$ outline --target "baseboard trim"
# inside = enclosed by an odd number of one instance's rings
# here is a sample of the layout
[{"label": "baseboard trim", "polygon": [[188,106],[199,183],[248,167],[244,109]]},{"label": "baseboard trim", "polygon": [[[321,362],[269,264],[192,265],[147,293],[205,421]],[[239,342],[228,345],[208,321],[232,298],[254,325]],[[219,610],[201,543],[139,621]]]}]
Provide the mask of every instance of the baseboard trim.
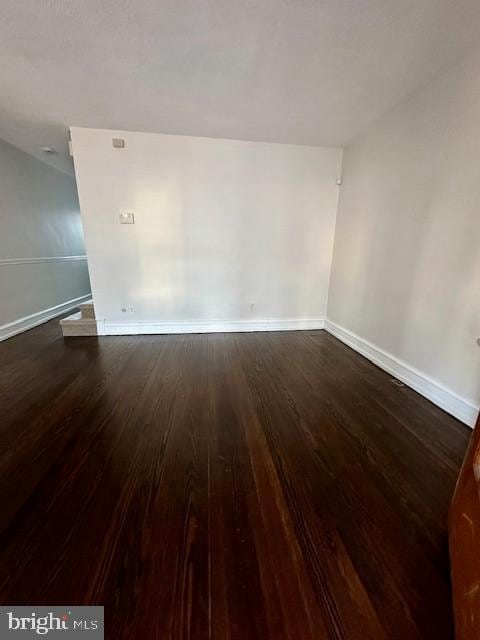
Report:
[{"label": "baseboard trim", "polygon": [[87,255],[72,255],[70,256],[61,256],[39,257],[15,258],[4,259],[0,259],[0,266],[6,266],[30,264],[66,262],[87,261]]},{"label": "baseboard trim", "polygon": [[33,328],[65,313],[73,309],[83,302],[92,298],[90,293],[55,306],[16,320],[10,323],[0,326],[0,341],[5,340],[25,331]]},{"label": "baseboard trim", "polygon": [[127,323],[99,322],[99,334],[104,335],[166,334],[210,333],[229,332],[248,332],[281,331],[308,330],[323,329],[325,325],[324,318],[307,319],[269,320],[257,321],[220,321],[177,323]]},{"label": "baseboard trim", "polygon": [[325,329],[331,334],[381,368],[397,378],[441,408],[469,426],[474,427],[479,411],[479,407],[461,397],[424,373],[409,365],[396,357],[350,331],[327,319],[325,323]]}]

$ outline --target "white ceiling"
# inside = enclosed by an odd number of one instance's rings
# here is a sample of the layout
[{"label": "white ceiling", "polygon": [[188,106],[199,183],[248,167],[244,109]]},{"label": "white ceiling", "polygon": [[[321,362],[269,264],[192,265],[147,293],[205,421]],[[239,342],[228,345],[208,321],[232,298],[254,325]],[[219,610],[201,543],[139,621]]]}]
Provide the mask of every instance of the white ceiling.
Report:
[{"label": "white ceiling", "polygon": [[[67,126],[72,125],[318,145],[342,146],[391,106],[480,43],[480,0],[0,0],[0,137],[65,171],[72,171],[66,148]],[[59,154],[46,156],[39,147],[52,146]]]}]

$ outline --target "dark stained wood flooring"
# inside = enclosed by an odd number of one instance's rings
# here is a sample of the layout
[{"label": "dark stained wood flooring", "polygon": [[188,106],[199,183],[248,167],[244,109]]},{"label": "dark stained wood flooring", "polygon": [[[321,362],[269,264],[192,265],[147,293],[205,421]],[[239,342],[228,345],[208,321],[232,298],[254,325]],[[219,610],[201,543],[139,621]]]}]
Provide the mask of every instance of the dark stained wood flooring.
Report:
[{"label": "dark stained wood flooring", "polygon": [[108,639],[115,640],[341,640],[440,640],[453,638],[446,526],[447,511],[470,431],[407,387],[397,388],[386,374],[324,331],[64,339],[54,321],[0,344],[1,457],[0,462],[0,602],[4,604],[104,604]]}]

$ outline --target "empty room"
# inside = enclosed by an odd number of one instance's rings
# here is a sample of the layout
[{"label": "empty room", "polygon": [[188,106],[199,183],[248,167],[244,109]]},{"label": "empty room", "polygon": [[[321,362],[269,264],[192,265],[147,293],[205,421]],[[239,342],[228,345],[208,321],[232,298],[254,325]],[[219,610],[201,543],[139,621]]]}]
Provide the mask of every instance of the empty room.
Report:
[{"label": "empty room", "polygon": [[115,640],[480,640],[480,156],[480,3],[476,0],[97,0],[0,0],[0,638],[75,637]]}]

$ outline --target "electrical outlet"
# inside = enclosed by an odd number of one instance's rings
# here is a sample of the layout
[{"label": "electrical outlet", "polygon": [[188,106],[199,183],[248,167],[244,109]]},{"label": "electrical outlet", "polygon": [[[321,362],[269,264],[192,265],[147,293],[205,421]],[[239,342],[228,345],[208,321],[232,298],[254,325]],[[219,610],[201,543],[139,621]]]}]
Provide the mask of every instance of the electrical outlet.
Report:
[{"label": "electrical outlet", "polygon": [[250,311],[253,312],[254,308],[255,304],[254,306],[254,303],[251,303],[250,306]]},{"label": "electrical outlet", "polygon": [[128,310],[129,310],[130,313],[134,313],[134,308],[133,306],[129,306]]},{"label": "electrical outlet", "polygon": [[120,224],[133,224],[135,223],[134,214],[133,212],[122,212],[124,213],[120,213],[119,218]]}]

